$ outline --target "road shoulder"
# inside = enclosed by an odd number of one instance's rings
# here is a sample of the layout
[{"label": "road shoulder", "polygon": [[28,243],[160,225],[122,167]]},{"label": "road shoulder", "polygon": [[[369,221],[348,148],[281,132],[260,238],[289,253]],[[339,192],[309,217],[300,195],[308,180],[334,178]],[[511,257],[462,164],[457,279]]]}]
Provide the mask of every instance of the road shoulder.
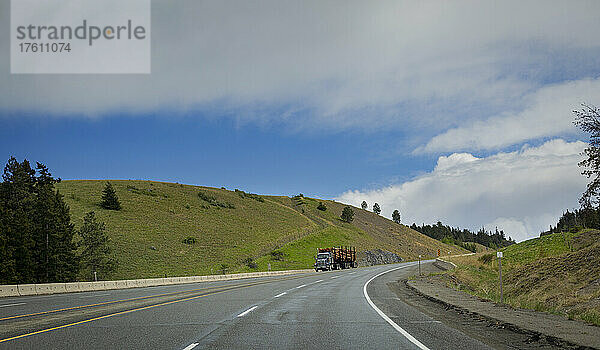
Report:
[{"label": "road shoulder", "polygon": [[426,298],[443,305],[447,310],[452,309],[463,314],[477,315],[497,324],[504,328],[510,329],[517,332],[531,335],[535,338],[544,338],[549,343],[560,346],[574,347],[600,348],[600,328],[579,321],[569,320],[561,316],[538,312],[533,310],[515,309],[505,305],[501,305],[475,297],[466,293],[447,287],[440,277],[432,276],[426,276],[404,281],[407,287]]}]

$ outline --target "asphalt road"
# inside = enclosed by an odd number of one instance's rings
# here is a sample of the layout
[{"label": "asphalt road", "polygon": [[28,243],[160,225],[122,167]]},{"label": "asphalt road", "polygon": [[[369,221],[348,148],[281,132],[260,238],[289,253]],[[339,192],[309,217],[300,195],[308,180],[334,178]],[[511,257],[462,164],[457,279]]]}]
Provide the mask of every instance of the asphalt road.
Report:
[{"label": "asphalt road", "polygon": [[144,288],[0,299],[0,349],[186,349],[333,349],[486,349],[486,345],[422,313],[401,301],[388,287],[388,283],[418,273],[415,263],[398,264],[310,274]]}]

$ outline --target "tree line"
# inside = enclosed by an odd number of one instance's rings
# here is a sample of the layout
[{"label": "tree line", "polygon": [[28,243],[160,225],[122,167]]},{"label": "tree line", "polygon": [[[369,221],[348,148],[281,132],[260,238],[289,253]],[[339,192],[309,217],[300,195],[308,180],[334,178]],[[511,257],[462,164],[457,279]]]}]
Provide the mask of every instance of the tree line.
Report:
[{"label": "tree line", "polygon": [[434,225],[425,225],[417,226],[414,222],[410,227],[414,230],[445,243],[454,244],[462,247],[468,250],[475,252],[476,248],[474,244],[470,244],[469,242],[478,243],[487,247],[494,249],[505,247],[515,243],[515,241],[510,237],[507,239],[503,230],[498,231],[497,227],[494,232],[488,231],[483,228],[480,229],[475,233],[467,229],[456,228],[444,225],[439,221]]},{"label": "tree line", "polygon": [[580,209],[576,209],[572,211],[566,210],[560,218],[555,226],[550,225],[549,231],[542,232],[540,235],[569,231],[576,232],[585,228],[589,228],[600,229],[600,208],[584,207]]},{"label": "tree line", "polygon": [[108,273],[116,268],[116,261],[112,259],[103,223],[98,222],[93,211],[86,214],[82,228],[78,230],[71,221],[70,210],[62,195],[54,186],[62,179],[53,178],[47,167],[38,161],[33,169],[27,160],[19,162],[12,156],[5,166],[0,185],[0,284],[42,283],[75,281],[81,272],[92,271]]}]

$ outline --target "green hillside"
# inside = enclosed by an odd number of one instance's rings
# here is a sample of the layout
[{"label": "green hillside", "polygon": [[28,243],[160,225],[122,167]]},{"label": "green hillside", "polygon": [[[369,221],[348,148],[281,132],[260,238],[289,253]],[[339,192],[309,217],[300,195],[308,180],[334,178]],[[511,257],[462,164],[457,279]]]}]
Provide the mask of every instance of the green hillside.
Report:
[{"label": "green hillside", "polygon": [[[515,307],[528,308],[560,314],[573,318],[582,319],[600,326],[600,305],[597,301],[600,297],[600,231],[587,229],[576,233],[568,232],[551,234],[519,243],[503,249],[502,269],[505,302]],[[448,272],[454,286],[478,296],[496,301],[500,300],[498,282],[498,264],[495,253],[481,253],[471,256],[450,258],[459,268]]]},{"label": "green hillside", "polygon": [[[169,183],[132,180],[111,180],[123,207],[119,212],[100,208],[101,194],[106,181],[98,180],[63,181],[56,185],[71,209],[72,220],[78,228],[82,225],[84,213],[94,210],[101,221],[105,222],[115,256],[119,262],[119,268],[113,275],[103,277],[119,279],[193,275],[216,273],[267,270],[269,263],[272,270],[281,269],[310,268],[316,247],[336,245],[353,245],[360,251],[379,248],[394,252],[408,260],[415,259],[419,254],[433,258],[439,249],[445,252],[464,253],[463,249],[444,244],[368,211],[356,208],[354,220],[350,225],[338,219],[344,205],[331,201],[323,201],[303,197],[257,196],[238,191]],[[328,207],[324,212],[316,208],[321,201]],[[185,239],[196,243],[184,244]]]}]

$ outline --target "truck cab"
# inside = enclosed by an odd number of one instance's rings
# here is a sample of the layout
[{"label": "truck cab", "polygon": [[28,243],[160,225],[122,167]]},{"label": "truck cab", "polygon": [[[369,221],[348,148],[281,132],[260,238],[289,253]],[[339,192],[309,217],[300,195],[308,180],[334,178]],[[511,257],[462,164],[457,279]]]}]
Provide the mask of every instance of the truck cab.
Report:
[{"label": "truck cab", "polygon": [[327,271],[332,269],[333,260],[331,252],[321,252],[316,255],[314,267],[317,272],[320,270]]}]

